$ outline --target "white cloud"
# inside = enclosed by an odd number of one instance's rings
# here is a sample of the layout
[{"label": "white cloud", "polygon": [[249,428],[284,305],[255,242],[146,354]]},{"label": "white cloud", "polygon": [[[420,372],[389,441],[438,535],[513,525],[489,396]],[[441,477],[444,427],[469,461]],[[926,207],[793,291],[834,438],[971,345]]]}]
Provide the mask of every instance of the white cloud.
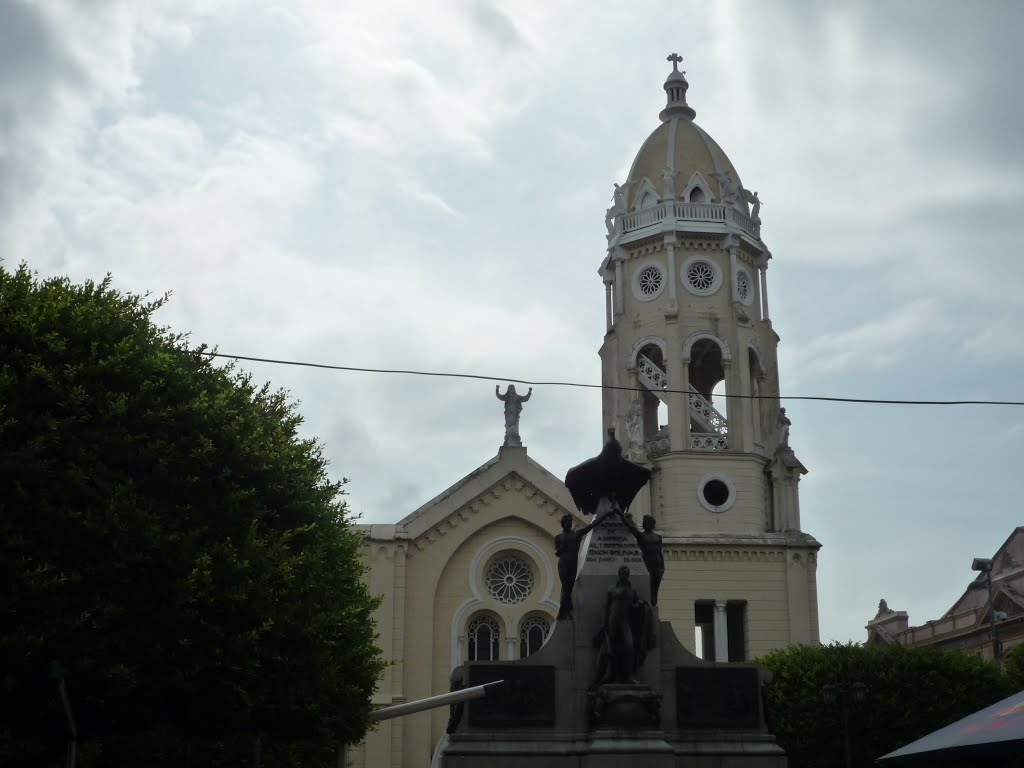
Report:
[{"label": "white cloud", "polygon": [[784,356],[784,362],[780,363],[791,371],[809,374],[832,374],[851,369],[875,370],[890,366],[907,355],[909,347],[918,339],[926,335],[937,334],[948,327],[940,311],[938,301],[925,298],[915,300],[878,318],[868,320],[857,326],[816,336],[806,343],[788,352],[780,351],[780,356]]},{"label": "white cloud", "polygon": [[398,189],[404,197],[408,197],[421,203],[428,207],[445,214],[453,216],[458,214],[441,196],[424,187],[418,182],[414,180],[409,180],[399,183]]},{"label": "white cloud", "polygon": [[[910,380],[927,349],[930,381],[965,387],[974,380],[1010,387],[1019,380],[1020,228],[1019,102],[1013,84],[1019,45],[960,45],[1020,27],[1009,3],[987,16],[953,8],[923,28],[917,17],[928,5],[854,4],[827,6],[673,2],[595,8],[581,4],[306,0],[299,2],[18,2],[0,7],[0,233],[5,259],[80,278],[111,272],[122,289],[175,293],[161,320],[233,353],[392,368],[423,368],[598,382],[604,291],[595,272],[603,254],[603,207],[643,138],[656,126],[668,51],[683,53],[698,120],[729,153],[747,185],[761,193],[765,234],[774,252],[772,291],[784,383],[817,381],[855,392],[881,379]],[[957,476],[983,477],[996,495],[1001,455],[989,453],[993,434],[1019,435],[1013,423],[895,412],[846,420],[808,407],[795,422],[794,443],[812,472],[804,525],[826,543],[821,562],[823,634],[861,638],[863,620],[835,607],[878,604],[847,572],[870,559],[898,558],[907,541],[941,517],[949,542],[961,536],[962,508],[934,489],[936,422],[957,446]],[[337,473],[353,476],[353,505],[373,521],[395,520],[488,458],[501,440],[501,414],[490,383],[347,374],[248,364],[257,376],[288,387],[302,400],[308,433],[322,436]],[[531,453],[556,472],[597,451],[601,435],[598,393],[543,387],[532,398],[522,424]],[[878,458],[899,423],[900,461]],[[874,484],[857,496],[844,466]],[[20,48],[3,35],[8,29],[33,43]],[[949,366],[946,352],[979,366]],[[986,526],[1014,525],[1009,511]]]}]

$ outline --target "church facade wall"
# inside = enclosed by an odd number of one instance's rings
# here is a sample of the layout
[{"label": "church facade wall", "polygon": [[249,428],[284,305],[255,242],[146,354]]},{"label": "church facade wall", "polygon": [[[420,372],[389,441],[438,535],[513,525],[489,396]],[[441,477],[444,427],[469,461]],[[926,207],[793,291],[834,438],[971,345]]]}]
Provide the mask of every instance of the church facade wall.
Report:
[{"label": "church facade wall", "polygon": [[[554,624],[559,588],[552,544],[560,516],[569,510],[513,473],[431,524],[420,526],[422,534],[414,540],[402,540],[400,530],[375,541],[372,526],[362,552],[367,569],[366,578],[372,592],[384,597],[375,615],[381,648],[392,663],[383,678],[373,702],[381,707],[416,700],[449,691],[451,671],[471,652],[466,630],[476,617],[493,618],[499,631],[496,659],[519,658],[520,632],[525,619],[538,619]],[[448,716],[446,708],[381,723],[351,755],[352,764],[394,767],[427,763]],[[519,600],[523,580],[511,586],[520,591],[497,598],[488,587],[488,566],[497,561],[526,565],[530,576],[529,592]]]}]

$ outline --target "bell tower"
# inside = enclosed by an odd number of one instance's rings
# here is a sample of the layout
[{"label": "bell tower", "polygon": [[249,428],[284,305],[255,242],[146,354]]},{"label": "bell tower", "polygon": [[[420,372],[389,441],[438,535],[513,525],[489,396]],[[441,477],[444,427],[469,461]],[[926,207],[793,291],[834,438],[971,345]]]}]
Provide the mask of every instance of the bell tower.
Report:
[{"label": "bell tower", "polygon": [[801,531],[798,484],[806,470],[789,445],[789,421],[780,405],[777,360],[778,337],[770,320],[766,277],[771,254],[761,237],[760,198],[743,185],[737,170],[716,142],[694,122],[697,113],[687,103],[688,84],[676,53],[667,57],[673,67],[664,84],[667,100],[658,125],[642,145],[624,182],[614,185],[612,204],[606,214],[608,251],[599,271],[606,289],[606,334],[601,349],[604,429],[614,428],[631,459],[649,465],[654,473],[648,490],[633,503],[632,515],[653,514],[665,541],[666,565],[662,618],[671,620],[681,638],[695,637],[697,654],[720,661],[748,659],[779,646],[818,641],[816,580],[817,541]]}]

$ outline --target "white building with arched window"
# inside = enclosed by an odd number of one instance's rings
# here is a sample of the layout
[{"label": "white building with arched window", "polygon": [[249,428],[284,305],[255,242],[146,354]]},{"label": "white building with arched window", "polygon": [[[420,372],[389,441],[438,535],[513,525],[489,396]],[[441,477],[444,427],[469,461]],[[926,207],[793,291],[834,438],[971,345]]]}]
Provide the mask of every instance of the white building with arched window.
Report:
[{"label": "white building with arched window", "polygon": [[[665,568],[657,609],[684,644],[703,658],[719,662],[746,661],[789,644],[818,642],[816,571],[818,541],[801,530],[797,483],[806,470],[789,444],[789,421],[780,405],[776,331],[769,317],[767,275],[771,254],[760,237],[759,196],[743,187],[735,167],[714,140],[694,122],[695,111],[686,104],[687,81],[674,65],[664,87],[669,100],[606,213],[607,251],[598,257],[605,296],[606,320],[601,348],[604,428],[613,428],[631,459],[651,467],[652,479],[631,506],[635,520],[651,514],[664,544]],[[518,659],[538,649],[557,616],[559,590],[552,540],[565,512],[584,525],[563,483],[527,456],[526,448],[505,446],[497,456],[395,524],[365,526],[369,589],[385,598],[377,616],[381,647],[393,664],[386,672],[375,701],[386,706],[447,692],[451,671],[467,660]],[[448,719],[447,709],[384,722],[352,756],[355,763],[380,768],[426,765]]]},{"label": "white building with arched window", "polygon": [[[394,525],[365,525],[364,557],[369,567],[368,580],[371,591],[385,597],[376,617],[380,643],[386,657],[394,662],[386,671],[375,701],[388,706],[448,691],[451,671],[465,661],[518,659],[530,654],[542,645],[557,615],[560,588],[552,543],[562,515],[569,513],[584,525],[561,481],[528,457],[526,447],[503,446],[497,456]],[[375,767],[426,764],[449,716],[445,708],[410,717],[384,721],[352,755],[355,762]]]}]

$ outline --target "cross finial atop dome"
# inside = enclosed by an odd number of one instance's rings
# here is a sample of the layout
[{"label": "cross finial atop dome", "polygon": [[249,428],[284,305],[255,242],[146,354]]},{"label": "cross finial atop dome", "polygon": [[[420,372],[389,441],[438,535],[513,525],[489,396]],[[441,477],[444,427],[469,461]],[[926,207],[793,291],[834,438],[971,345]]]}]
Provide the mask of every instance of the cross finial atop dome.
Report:
[{"label": "cross finial atop dome", "polygon": [[666,60],[672,63],[673,71],[669,74],[664,86],[668,98],[667,104],[660,114],[661,120],[665,122],[677,117],[683,117],[692,121],[695,116],[695,111],[686,104],[686,92],[689,86],[685,78],[685,71],[680,72],[678,65],[684,60],[678,53],[671,53]]}]

